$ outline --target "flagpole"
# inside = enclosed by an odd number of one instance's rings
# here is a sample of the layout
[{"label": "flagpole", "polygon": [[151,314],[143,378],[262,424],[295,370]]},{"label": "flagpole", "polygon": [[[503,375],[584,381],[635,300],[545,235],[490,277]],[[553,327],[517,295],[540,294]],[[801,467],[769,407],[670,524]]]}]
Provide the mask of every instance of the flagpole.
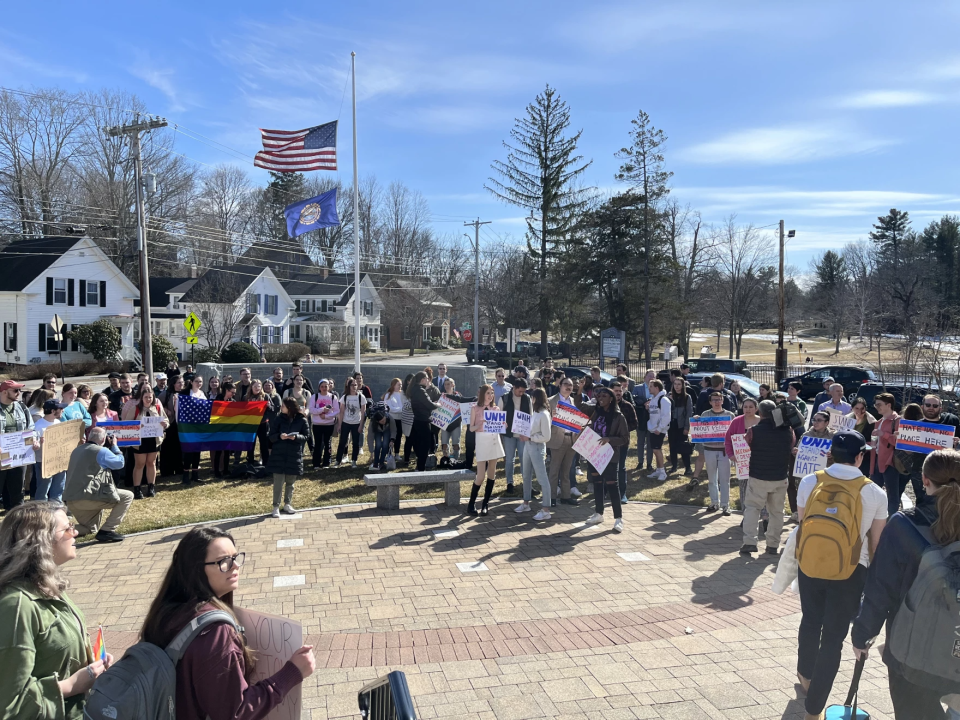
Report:
[{"label": "flagpole", "polygon": [[355,262],[354,273],[355,296],[354,301],[355,329],[354,345],[355,365],[355,371],[359,372],[361,368],[360,357],[360,314],[362,310],[360,295],[360,262],[359,239],[359,185],[357,151],[357,128],[355,52],[351,52],[353,124],[353,179],[354,201],[354,219],[353,223],[354,239],[354,258]]}]

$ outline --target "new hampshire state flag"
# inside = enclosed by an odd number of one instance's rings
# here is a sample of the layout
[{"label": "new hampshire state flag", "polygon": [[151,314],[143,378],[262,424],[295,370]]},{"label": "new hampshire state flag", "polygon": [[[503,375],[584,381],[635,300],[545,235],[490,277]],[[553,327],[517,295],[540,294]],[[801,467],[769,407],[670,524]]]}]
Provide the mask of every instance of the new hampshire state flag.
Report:
[{"label": "new hampshire state flag", "polygon": [[337,189],[335,188],[318,196],[303,200],[285,207],[284,214],[286,219],[289,237],[293,238],[310,231],[340,225],[336,205]]}]

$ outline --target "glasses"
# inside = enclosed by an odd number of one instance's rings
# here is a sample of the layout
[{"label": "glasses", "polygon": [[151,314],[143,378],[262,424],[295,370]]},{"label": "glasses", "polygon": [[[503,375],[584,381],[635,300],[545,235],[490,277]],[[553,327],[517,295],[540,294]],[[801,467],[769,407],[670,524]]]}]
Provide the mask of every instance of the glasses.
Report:
[{"label": "glasses", "polygon": [[21,389],[17,388],[12,388],[8,391],[16,394],[20,394],[22,392]]},{"label": "glasses", "polygon": [[813,422],[828,422],[823,418],[815,418],[814,417]]},{"label": "glasses", "polygon": [[239,568],[243,566],[245,559],[245,553],[241,552],[233,556],[228,556],[216,561],[210,562],[205,562],[203,566],[216,565],[222,573],[226,573],[230,571],[234,565]]},{"label": "glasses", "polygon": [[712,403],[721,403],[723,399],[719,398],[714,398],[709,401]]},{"label": "glasses", "polygon": [[934,404],[935,403],[926,403],[927,402],[923,403],[924,408],[925,407],[937,409],[941,407],[942,406],[938,403]]},{"label": "glasses", "polygon": [[68,524],[65,528],[61,528],[57,531],[61,536],[65,534],[69,534],[74,535],[78,534],[76,525],[72,524]]}]

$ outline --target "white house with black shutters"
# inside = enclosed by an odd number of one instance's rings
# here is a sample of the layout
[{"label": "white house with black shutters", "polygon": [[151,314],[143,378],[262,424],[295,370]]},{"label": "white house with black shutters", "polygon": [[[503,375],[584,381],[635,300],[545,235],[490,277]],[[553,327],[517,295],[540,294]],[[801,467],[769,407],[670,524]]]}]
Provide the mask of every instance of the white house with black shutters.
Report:
[{"label": "white house with black shutters", "polygon": [[0,362],[12,364],[26,364],[52,361],[61,353],[65,362],[91,358],[70,340],[55,341],[49,322],[58,314],[68,330],[104,318],[116,326],[125,352],[133,348],[134,300],[140,296],[136,287],[89,237],[39,237],[12,243],[0,251],[0,318],[3,324],[3,347]]}]

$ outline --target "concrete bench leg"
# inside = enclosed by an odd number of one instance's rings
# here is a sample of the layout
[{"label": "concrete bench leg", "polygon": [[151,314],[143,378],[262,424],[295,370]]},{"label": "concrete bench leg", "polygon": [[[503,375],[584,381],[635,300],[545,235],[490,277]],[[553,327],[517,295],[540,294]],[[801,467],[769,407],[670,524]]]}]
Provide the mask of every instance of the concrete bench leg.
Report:
[{"label": "concrete bench leg", "polygon": [[377,486],[377,508],[383,510],[399,510],[400,506],[399,497],[399,485],[383,486]]},{"label": "concrete bench leg", "polygon": [[447,482],[445,485],[445,505],[448,507],[457,507],[460,505],[461,497],[461,490],[459,482]]}]

